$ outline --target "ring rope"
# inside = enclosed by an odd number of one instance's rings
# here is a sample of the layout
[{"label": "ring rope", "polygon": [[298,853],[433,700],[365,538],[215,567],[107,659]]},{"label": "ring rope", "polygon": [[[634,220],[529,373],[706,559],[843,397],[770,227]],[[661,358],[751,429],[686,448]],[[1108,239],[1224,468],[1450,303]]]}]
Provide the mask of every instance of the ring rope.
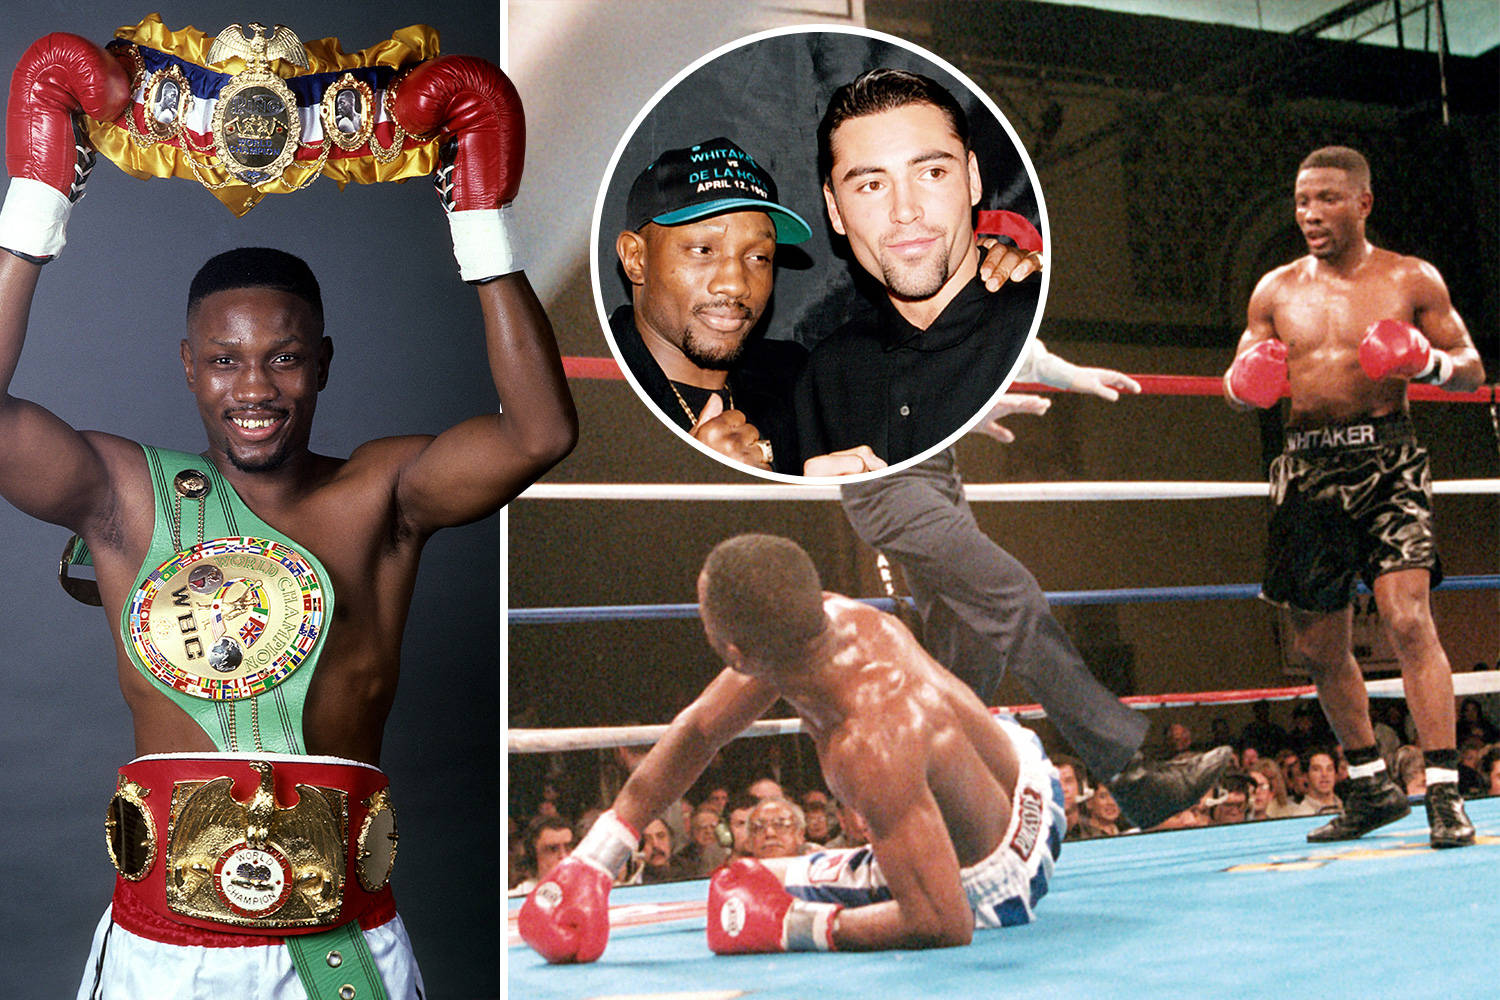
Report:
[{"label": "ring rope", "polygon": [[[507,751],[511,753],[537,753],[611,748],[621,746],[653,744],[661,739],[669,728],[665,725],[639,725],[620,727],[590,727],[547,729],[510,729],[507,734]],[[1309,685],[1209,692],[1130,696],[1120,699],[1123,703],[1142,710],[1183,707],[1308,699],[1316,696],[1315,686]],[[1500,671],[1454,673],[1453,680],[1456,697],[1500,692]],[[800,718],[758,720],[740,733],[738,738],[786,735],[803,732]],[[1367,694],[1376,698],[1402,698],[1404,691],[1400,677],[1366,681]],[[1035,704],[991,709],[995,713],[1005,712],[1022,719],[1044,718],[1046,713]]]},{"label": "ring rope", "polygon": [[[1222,378],[1217,376],[1201,376],[1136,374],[1129,376],[1141,385],[1141,395],[1204,396],[1221,397],[1223,393]],[[1449,392],[1438,387],[1419,383],[1408,385],[1409,398],[1416,401],[1459,403],[1493,403],[1500,399],[1500,384],[1489,384],[1469,392]],[[567,377],[586,379],[623,380],[624,376],[615,358],[569,356],[562,359]],[[1067,391],[1037,383],[1017,382],[1010,387],[1012,391],[1030,393],[1049,393]]]},{"label": "ring rope", "polygon": [[[1124,588],[1043,592],[1048,603],[1055,606],[1172,601],[1244,599],[1258,597],[1261,587],[1258,583]],[[509,609],[508,622],[515,625],[693,619],[698,617],[698,605],[694,603],[662,603],[658,604],[626,605],[566,606]],[[1500,589],[1500,574],[1479,574],[1445,578],[1433,591],[1465,591]],[[859,599],[864,603],[886,611],[894,610],[892,597]],[[1361,581],[1357,588],[1360,593],[1370,592]]]},{"label": "ring rope", "polygon": [[[1057,481],[1024,483],[965,484],[965,496],[972,502],[1171,500],[1261,498],[1269,496],[1269,484],[1261,482],[1119,481]],[[839,485],[770,484],[766,483],[536,483],[519,496],[530,500],[819,501],[839,499]],[[1441,495],[1500,495],[1500,478],[1447,480],[1433,483],[1433,493]]]}]

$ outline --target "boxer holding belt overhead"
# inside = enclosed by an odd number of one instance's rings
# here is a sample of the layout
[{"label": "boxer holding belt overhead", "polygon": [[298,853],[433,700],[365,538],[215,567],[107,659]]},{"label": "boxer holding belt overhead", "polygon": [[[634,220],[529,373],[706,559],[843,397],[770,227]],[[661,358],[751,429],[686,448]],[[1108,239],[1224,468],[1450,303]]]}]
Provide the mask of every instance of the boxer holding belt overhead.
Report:
[{"label": "boxer holding belt overhead", "polygon": [[525,133],[520,102],[510,82],[490,63],[458,55],[431,59],[406,75],[391,111],[412,134],[438,136],[444,149],[439,185],[462,275],[480,297],[489,365],[504,412],[477,415],[441,433],[372,440],[342,459],[309,450],[311,424],[332,356],[317,283],[303,261],[274,249],[236,249],[211,259],[192,281],[180,359],[209,441],[200,456],[160,451],[102,432],[75,430],[39,405],[9,396],[42,266],[64,249],[66,223],[93,162],[79,114],[113,120],[129,96],[125,73],[116,60],[80,36],[54,34],[28,48],[15,74],[9,97],[7,159],[12,179],[0,226],[0,416],[0,495],[25,513],[75,531],[91,553],[102,603],[116,630],[117,671],[142,757],[123,768],[108,814],[109,851],[119,873],[114,900],[96,935],[80,996],[183,996],[183,983],[198,996],[417,997],[421,981],[387,886],[396,835],[390,795],[377,765],[396,682],[404,623],[423,545],[435,531],[490,515],[568,453],[576,437],[576,420],[550,325],[507,241],[503,213],[519,183]]}]

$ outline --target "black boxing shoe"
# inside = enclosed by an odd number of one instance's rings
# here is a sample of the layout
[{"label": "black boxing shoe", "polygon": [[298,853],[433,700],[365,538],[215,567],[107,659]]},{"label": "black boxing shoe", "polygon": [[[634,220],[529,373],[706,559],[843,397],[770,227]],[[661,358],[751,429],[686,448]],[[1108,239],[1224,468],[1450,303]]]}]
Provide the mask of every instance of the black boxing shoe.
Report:
[{"label": "black boxing shoe", "polygon": [[1411,810],[1406,794],[1392,781],[1388,771],[1382,770],[1376,774],[1365,778],[1351,779],[1348,793],[1343,803],[1344,811],[1325,824],[1309,832],[1306,837],[1309,842],[1318,843],[1356,839],[1377,828],[1405,817]]},{"label": "black boxing shoe", "polygon": [[1462,797],[1459,793],[1457,784],[1444,782],[1427,786],[1425,803],[1430,832],[1430,845],[1435,848],[1444,848],[1468,846],[1475,843],[1475,829],[1466,814]]},{"label": "black boxing shoe", "polygon": [[1198,803],[1215,784],[1234,759],[1233,752],[1227,745],[1203,753],[1188,755],[1166,762],[1148,762],[1138,752],[1122,772],[1107,785],[1125,816],[1144,831]]}]

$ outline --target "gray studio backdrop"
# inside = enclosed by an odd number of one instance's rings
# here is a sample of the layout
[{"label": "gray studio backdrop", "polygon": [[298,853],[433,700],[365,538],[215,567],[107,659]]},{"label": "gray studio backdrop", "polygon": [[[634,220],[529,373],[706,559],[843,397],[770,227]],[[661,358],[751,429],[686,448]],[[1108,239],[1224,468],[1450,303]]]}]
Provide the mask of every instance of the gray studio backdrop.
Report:
[{"label": "gray studio backdrop", "polygon": [[[336,354],[313,434],[314,449],[342,456],[372,436],[437,431],[497,405],[484,360],[481,319],[474,293],[458,279],[445,220],[428,181],[338,188],[325,177],[295,195],[272,195],[239,220],[196,183],[174,179],[136,180],[102,158],[70,223],[68,247],[44,271],[13,393],[44,405],[70,423],[192,452],[204,448],[203,430],[177,361],[189,279],[205,258],[236,245],[273,245],[304,256],[320,279]],[[72,602],[56,584],[56,564],[67,533],[0,504],[0,898],[6,998],[71,997],[81,976],[92,930],[108,902],[114,876],[102,842],[104,812],[118,765],[134,756],[130,726],[118,687],[108,625],[100,611]],[[385,740],[383,764],[391,779],[402,839],[393,884],[432,997],[498,996],[498,529],[493,519],[439,534],[428,544],[407,630],[402,682]],[[305,40],[336,35],[350,52],[373,45],[409,23],[430,23],[441,31],[443,51],[499,59],[498,4],[491,2],[340,3],[218,2],[76,5],[10,1],[0,52],[5,81],[28,43],[51,31],[71,31],[101,43],[155,9],[174,30],[190,24],[211,35],[235,21],[288,24]]]},{"label": "gray studio backdrop", "polygon": [[[845,240],[834,234],[827,220],[816,163],[818,123],[832,91],[870,68],[889,67],[923,73],[947,87],[966,109],[984,186],[983,208],[1004,208],[1023,214],[1039,225],[1037,199],[1013,142],[993,116],[965,85],[935,62],[903,47],[859,34],[822,30],[777,35],[740,46],[696,69],[664,95],[631,135],[607,183],[596,254],[605,313],[628,301],[628,288],[614,251],[615,238],[624,226],[625,200],[634,178],[662,152],[725,135],[735,140],[773,175],[781,202],[807,219],[814,235],[805,244],[778,249],[775,292],[760,329],[766,337],[796,340],[809,348],[845,321],[858,297],[849,293],[856,271]],[[861,273],[860,290],[870,295],[869,283]]]}]

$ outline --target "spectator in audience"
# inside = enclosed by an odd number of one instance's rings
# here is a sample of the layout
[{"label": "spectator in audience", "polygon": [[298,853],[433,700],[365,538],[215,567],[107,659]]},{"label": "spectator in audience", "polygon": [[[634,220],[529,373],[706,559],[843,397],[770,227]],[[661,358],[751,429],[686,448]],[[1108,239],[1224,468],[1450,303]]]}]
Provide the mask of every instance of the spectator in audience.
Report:
[{"label": "spectator in audience", "polygon": [[1406,741],[1401,729],[1401,709],[1396,706],[1394,716],[1391,710],[1392,706],[1381,705],[1379,701],[1372,699],[1371,704],[1372,727],[1375,738],[1377,751],[1387,762],[1387,767],[1396,750]]},{"label": "spectator in audience", "polygon": [[1080,826],[1079,839],[1089,839],[1114,836],[1126,832],[1130,828],[1121,824],[1121,812],[1107,786],[1102,783],[1095,783],[1090,794],[1081,801],[1082,820]]},{"label": "spectator in audience", "polygon": [[1459,745],[1460,758],[1458,768],[1460,794],[1477,796],[1486,794],[1489,782],[1480,775],[1479,762],[1485,750],[1485,743],[1474,736],[1460,738]]},{"label": "spectator in audience", "polygon": [[1342,810],[1342,803],[1333,790],[1338,776],[1333,754],[1326,749],[1312,749],[1305,754],[1302,763],[1306,775],[1307,793],[1301,802],[1302,814],[1307,815],[1336,812]]},{"label": "spectator in audience", "polygon": [[825,846],[832,848],[849,848],[863,846],[869,843],[869,830],[863,816],[850,806],[839,801],[836,806],[840,831],[838,835]]},{"label": "spectator in audience", "polygon": [[1326,747],[1336,742],[1326,721],[1317,705],[1309,702],[1301,702],[1293,710],[1291,731],[1289,735],[1289,746],[1301,756],[1313,747]]},{"label": "spectator in audience", "polygon": [[825,845],[833,838],[834,832],[829,810],[826,801],[814,801],[804,807],[805,827],[805,837],[808,842],[820,846]]},{"label": "spectator in audience", "polygon": [[1081,761],[1071,756],[1059,754],[1051,757],[1058,772],[1060,783],[1062,788],[1066,821],[1065,839],[1077,839],[1077,829],[1080,822],[1080,802],[1084,781],[1085,768]]},{"label": "spectator in audience", "polygon": [[1240,769],[1248,773],[1262,758],[1259,748],[1253,745],[1244,745],[1239,752]]},{"label": "spectator in audience", "polygon": [[1248,816],[1251,790],[1253,783],[1249,777],[1242,773],[1230,772],[1223,776],[1218,787],[1211,792],[1207,800],[1209,808],[1209,822],[1214,825],[1221,825],[1245,822]]},{"label": "spectator in audience", "polygon": [[750,784],[748,790],[750,795],[759,801],[771,798],[785,798],[784,792],[781,785],[775,779],[768,777],[761,777]]},{"label": "spectator in audience", "polygon": [[706,807],[710,808],[722,817],[730,796],[728,788],[721,784],[711,786],[699,809]]},{"label": "spectator in audience", "polygon": [[1270,778],[1256,766],[1245,772],[1251,783],[1247,805],[1246,821],[1258,821],[1270,818],[1267,811],[1273,797],[1274,791]]},{"label": "spectator in audience", "polygon": [[1265,819],[1278,819],[1296,815],[1297,804],[1290,798],[1285,781],[1285,777],[1281,767],[1274,761],[1266,759],[1256,763],[1255,772],[1265,778],[1270,785],[1271,793],[1265,808]]},{"label": "spectator in audience", "polygon": [[[1307,780],[1300,758],[1297,752],[1289,748],[1278,754],[1277,760],[1283,775],[1283,779],[1289,799],[1295,805],[1299,805],[1306,794]],[[1294,812],[1290,815],[1302,815],[1302,812]]]},{"label": "spectator in audience", "polygon": [[1460,704],[1457,722],[1457,736],[1460,746],[1466,739],[1475,738],[1483,745],[1496,742],[1500,737],[1495,727],[1485,718],[1480,701],[1473,697],[1466,697]]},{"label": "spectator in audience", "polygon": [[521,835],[524,853],[523,861],[528,877],[510,890],[510,895],[521,896],[528,894],[538,881],[547,877],[562,859],[569,854],[574,843],[573,832],[569,824],[555,815],[538,815],[527,826]]},{"label": "spectator in audience", "polygon": [[1490,796],[1500,796],[1500,742],[1489,747],[1480,758],[1479,769],[1487,784],[1486,794]]},{"label": "spectator in audience", "polygon": [[1193,741],[1191,729],[1187,725],[1180,723],[1173,723],[1168,728],[1166,736],[1166,758],[1173,759],[1185,755],[1191,752]]},{"label": "spectator in audience", "polygon": [[1253,721],[1246,726],[1241,734],[1241,745],[1256,747],[1263,755],[1274,755],[1288,744],[1288,735],[1285,729],[1270,720],[1270,703],[1263,700],[1252,704]]},{"label": "spectator in audience", "polygon": [[749,814],[748,827],[750,842],[750,856],[759,859],[796,856],[808,852],[805,836],[805,818],[800,806],[784,798],[768,798],[760,801]]},{"label": "spectator in audience", "polygon": [[1425,770],[1425,763],[1421,750],[1415,746],[1408,744],[1397,749],[1392,767],[1393,779],[1404,789],[1408,796],[1424,796],[1426,791]]},{"label": "spectator in audience", "polygon": [[641,849],[642,861],[639,884],[654,884],[693,878],[695,874],[689,865],[680,860],[677,855],[675,838],[671,828],[661,817],[650,821],[642,833]]},{"label": "spectator in audience", "polygon": [[731,857],[736,858],[751,856],[751,842],[748,829],[749,815],[759,801],[747,793],[741,793],[732,797],[727,804],[728,814],[727,818],[732,840]]},{"label": "spectator in audience", "polygon": [[705,877],[728,860],[729,852],[718,840],[719,814],[706,799],[695,812],[691,822],[691,841],[677,853],[676,860],[689,878]]}]

